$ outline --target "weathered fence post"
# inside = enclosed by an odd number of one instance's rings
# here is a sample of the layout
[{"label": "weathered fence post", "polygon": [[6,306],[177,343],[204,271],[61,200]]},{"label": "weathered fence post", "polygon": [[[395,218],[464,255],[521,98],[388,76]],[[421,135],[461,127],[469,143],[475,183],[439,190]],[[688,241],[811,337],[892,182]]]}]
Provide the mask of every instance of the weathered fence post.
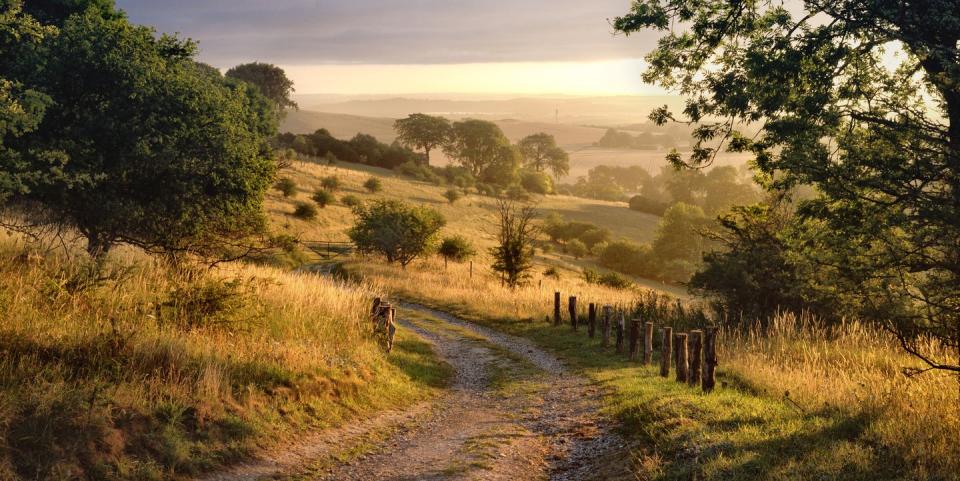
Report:
[{"label": "weathered fence post", "polygon": [[613,308],[609,305],[603,306],[602,335],[602,347],[609,347],[610,343],[611,330],[612,314]]},{"label": "weathered fence post", "polygon": [[713,391],[715,384],[715,369],[718,363],[716,355],[716,328],[709,327],[705,329],[703,350],[704,352],[704,363],[703,370],[702,389],[707,392]]},{"label": "weathered fence post", "polygon": [[689,366],[688,359],[688,333],[681,333],[675,335],[674,349],[676,353],[676,382],[687,383]]},{"label": "weathered fence post", "polygon": [[383,300],[379,297],[375,297],[373,300],[372,308],[371,313],[374,316],[376,316],[378,312],[380,306]]},{"label": "weathered fence post", "polygon": [[588,308],[588,337],[592,339],[595,335],[596,325],[596,303],[589,303]]},{"label": "weathered fence post", "polygon": [[554,325],[557,326],[560,324],[560,309],[561,295],[559,291],[554,293]]},{"label": "weathered fence post", "polygon": [[576,331],[578,327],[577,296],[569,296],[569,302],[568,306],[570,317],[571,325],[574,331]]},{"label": "weathered fence post", "polygon": [[653,322],[647,321],[644,326],[644,342],[643,363],[646,365],[652,364],[653,348]]},{"label": "weathered fence post", "polygon": [[639,343],[641,319],[633,319],[631,322],[629,332],[629,361],[638,361],[640,348]]},{"label": "weathered fence post", "polygon": [[626,320],[623,317],[623,311],[618,310],[617,315],[617,353],[623,353],[623,336],[624,324]]},{"label": "weathered fence post", "polygon": [[671,327],[665,327],[661,329],[662,334],[661,357],[660,375],[663,377],[668,377],[669,375],[671,360],[671,356],[672,350],[671,350],[673,334]]},{"label": "weathered fence post", "polygon": [[698,385],[701,380],[701,362],[702,340],[702,330],[694,330],[690,332],[689,359],[689,384],[692,386]]}]

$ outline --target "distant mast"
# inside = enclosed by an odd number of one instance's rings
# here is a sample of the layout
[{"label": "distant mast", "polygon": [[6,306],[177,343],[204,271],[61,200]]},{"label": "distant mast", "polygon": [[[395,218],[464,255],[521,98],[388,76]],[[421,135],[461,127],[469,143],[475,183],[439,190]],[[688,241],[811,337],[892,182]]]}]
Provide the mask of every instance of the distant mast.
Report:
[{"label": "distant mast", "polygon": [[555,121],[558,125],[559,123],[559,108],[556,108],[555,113]]}]

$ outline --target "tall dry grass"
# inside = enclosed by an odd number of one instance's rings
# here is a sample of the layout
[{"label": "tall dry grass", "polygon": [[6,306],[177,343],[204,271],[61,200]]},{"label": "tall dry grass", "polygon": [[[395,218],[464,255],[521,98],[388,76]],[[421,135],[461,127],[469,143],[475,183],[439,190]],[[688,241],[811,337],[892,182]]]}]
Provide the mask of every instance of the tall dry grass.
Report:
[{"label": "tall dry grass", "polygon": [[[905,353],[892,335],[874,326],[854,321],[828,326],[810,317],[785,313],[776,316],[767,328],[725,332],[718,347],[722,370],[745,382],[751,387],[778,398],[789,398],[789,402],[808,412],[835,412],[846,417],[861,419],[865,428],[864,439],[910,463],[918,479],[938,478],[949,479],[960,471],[960,400],[957,393],[957,377],[939,371],[908,376],[909,368],[923,368],[919,361]],[[951,353],[930,339],[924,349],[945,359],[953,358]]]}]

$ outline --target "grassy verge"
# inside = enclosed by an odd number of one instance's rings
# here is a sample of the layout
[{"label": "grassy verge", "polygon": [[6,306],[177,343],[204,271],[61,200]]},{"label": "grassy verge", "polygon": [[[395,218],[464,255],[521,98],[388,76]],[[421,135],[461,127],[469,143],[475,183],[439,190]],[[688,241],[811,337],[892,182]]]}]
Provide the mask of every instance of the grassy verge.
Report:
[{"label": "grassy verge", "polygon": [[[842,480],[955,479],[960,465],[960,447],[952,441],[960,437],[960,417],[954,377],[930,375],[909,379],[898,370],[916,363],[899,352],[894,342],[875,330],[854,323],[829,329],[802,320],[783,318],[765,334],[722,335],[720,345],[720,380],[724,385],[710,395],[658,376],[654,369],[627,362],[566,326],[557,329],[542,320],[552,308],[551,295],[532,286],[512,293],[489,281],[466,281],[462,277],[443,280],[436,266],[409,266],[405,271],[368,262],[347,267],[382,284],[395,294],[516,335],[527,337],[561,356],[577,368],[611,390],[605,410],[622,423],[626,434],[635,441],[630,458],[637,479],[675,480],[837,479]],[[563,291],[580,295],[581,301],[616,302],[629,294],[570,284]]]},{"label": "grassy verge", "polygon": [[202,274],[178,272],[132,251],[117,252],[103,271],[95,272],[83,258],[32,250],[12,238],[0,239],[0,436],[0,479],[179,479],[223,466],[261,450],[278,448],[305,431],[334,426],[386,409],[404,406],[436,395],[450,374],[426,343],[402,334],[393,354],[385,356],[370,339],[365,313],[376,289],[368,285],[345,285],[307,274],[292,274],[283,270],[235,264]]}]

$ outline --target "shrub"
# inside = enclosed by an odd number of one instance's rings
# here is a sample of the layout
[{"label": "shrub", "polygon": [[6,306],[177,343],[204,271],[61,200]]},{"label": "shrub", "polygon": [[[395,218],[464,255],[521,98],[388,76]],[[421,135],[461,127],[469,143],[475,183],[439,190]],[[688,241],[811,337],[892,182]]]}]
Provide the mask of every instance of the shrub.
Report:
[{"label": "shrub", "polygon": [[425,207],[415,207],[401,201],[393,200],[379,200],[368,206],[357,207],[354,211],[357,217],[356,223],[347,233],[360,252],[381,254],[390,262],[398,262],[404,267],[416,258],[428,252],[434,244],[437,232],[445,225],[445,220],[438,211]]},{"label": "shrub", "polygon": [[461,192],[457,189],[449,189],[444,193],[444,197],[448,200],[450,204],[453,204],[462,197]]},{"label": "shrub", "polygon": [[530,171],[523,171],[521,174],[521,179],[520,184],[527,192],[546,195],[553,193],[553,183],[549,175],[542,172]]},{"label": "shrub", "polygon": [[326,176],[321,179],[321,187],[325,190],[332,192],[338,190],[341,184],[339,178],[334,175],[332,176]]},{"label": "shrub", "polygon": [[493,270],[503,275],[505,281],[509,287],[514,288],[521,284],[530,276],[529,272],[533,267],[532,263],[534,252],[533,245],[540,230],[533,223],[536,216],[536,210],[530,206],[520,207],[508,201],[500,200],[497,205],[498,217],[498,223],[497,246],[489,250],[494,259]]},{"label": "shrub", "polygon": [[479,194],[487,196],[498,196],[500,192],[500,188],[494,185],[485,183],[476,183],[476,189]]},{"label": "shrub", "polygon": [[602,285],[616,289],[625,289],[630,287],[634,284],[630,280],[615,272],[612,272],[601,274],[595,270],[591,269],[584,269],[582,272],[582,276],[585,282],[592,284]]},{"label": "shrub", "polygon": [[518,184],[513,184],[508,187],[504,193],[508,199],[520,201],[524,201],[529,200],[530,196],[526,190],[522,186]]},{"label": "shrub", "polygon": [[326,190],[317,190],[312,197],[312,199],[320,208],[324,208],[328,205],[335,203],[335,197],[330,191]]},{"label": "shrub", "polygon": [[352,194],[347,194],[349,195],[344,195],[341,199],[341,203],[347,207],[354,208],[363,205],[363,201],[357,196]]},{"label": "shrub", "polygon": [[577,239],[581,241],[591,250],[596,245],[600,243],[604,243],[609,241],[612,234],[608,229],[594,227],[588,229],[578,236]]},{"label": "shrub", "polygon": [[309,203],[303,202],[298,202],[292,215],[297,218],[304,220],[310,220],[314,219],[318,215],[318,211],[315,205]]},{"label": "shrub", "polygon": [[284,197],[291,197],[296,195],[298,191],[296,183],[294,180],[286,177],[280,179],[275,183],[274,188],[280,191]]},{"label": "shrub", "polygon": [[445,259],[445,265],[447,261],[460,262],[464,262],[475,255],[476,251],[472,244],[465,238],[458,235],[443,239],[438,250],[438,254]]},{"label": "shrub", "polygon": [[370,177],[363,185],[366,190],[371,193],[375,193],[382,190],[382,183],[378,178],[374,177]]},{"label": "shrub", "polygon": [[636,195],[629,200],[629,209],[662,217],[669,206],[667,203],[651,199],[640,195]]},{"label": "shrub", "polygon": [[414,178],[414,179],[439,185],[443,182],[443,179],[429,167],[413,161],[402,164],[396,167],[395,171],[404,176]]},{"label": "shrub", "polygon": [[559,272],[556,268],[551,266],[543,271],[543,276],[545,277],[552,278],[556,280],[560,280],[560,276],[561,277]]},{"label": "shrub", "polygon": [[649,245],[643,245],[624,240],[618,240],[609,243],[600,256],[600,264],[608,268],[624,273],[652,277],[656,277],[657,270],[651,254],[651,249]]},{"label": "shrub", "polygon": [[566,247],[569,254],[573,256],[577,259],[579,259],[587,255],[589,251],[586,245],[582,241],[575,239],[567,243]]}]

